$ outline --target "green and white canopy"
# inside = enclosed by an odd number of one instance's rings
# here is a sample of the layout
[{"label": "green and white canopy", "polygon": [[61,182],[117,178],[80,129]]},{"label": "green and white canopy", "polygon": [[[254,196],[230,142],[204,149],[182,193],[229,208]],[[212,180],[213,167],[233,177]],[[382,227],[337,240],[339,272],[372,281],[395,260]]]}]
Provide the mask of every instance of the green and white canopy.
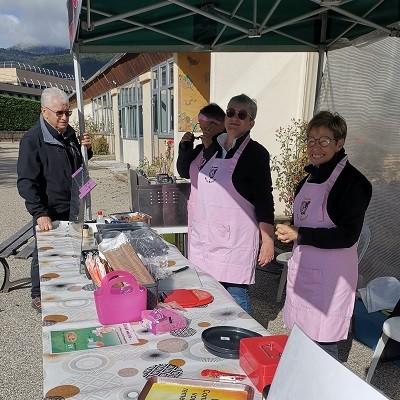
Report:
[{"label": "green and white canopy", "polygon": [[80,52],[150,52],[223,51],[227,52],[262,51],[309,51],[328,50],[350,45],[356,40],[364,40],[372,37],[400,36],[400,0],[207,0],[133,0],[68,0],[71,47],[78,47]]}]

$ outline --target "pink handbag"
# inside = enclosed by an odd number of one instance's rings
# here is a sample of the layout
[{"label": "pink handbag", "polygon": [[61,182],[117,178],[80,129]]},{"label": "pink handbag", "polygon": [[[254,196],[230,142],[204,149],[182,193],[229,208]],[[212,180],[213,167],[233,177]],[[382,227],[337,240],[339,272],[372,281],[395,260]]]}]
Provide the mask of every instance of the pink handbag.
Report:
[{"label": "pink handbag", "polygon": [[[138,283],[133,275],[125,271],[118,270],[109,273],[101,280],[101,287],[94,292],[95,303],[98,316],[100,323],[106,325],[137,321],[141,320],[141,312],[146,309],[147,299],[147,289]],[[126,284],[123,286],[119,284],[124,283]]]}]

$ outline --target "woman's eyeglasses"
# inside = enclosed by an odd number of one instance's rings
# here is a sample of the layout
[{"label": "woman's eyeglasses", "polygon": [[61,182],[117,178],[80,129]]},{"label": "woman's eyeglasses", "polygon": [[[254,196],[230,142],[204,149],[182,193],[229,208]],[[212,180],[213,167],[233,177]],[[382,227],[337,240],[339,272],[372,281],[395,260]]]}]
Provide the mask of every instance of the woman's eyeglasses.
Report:
[{"label": "woman's eyeglasses", "polygon": [[228,118],[232,118],[236,115],[241,120],[245,120],[249,115],[251,119],[252,118],[250,114],[245,110],[242,109],[242,110],[237,111],[233,108],[228,108],[226,111],[226,115]]},{"label": "woman's eyeglasses", "polygon": [[318,139],[311,137],[307,138],[307,140],[306,141],[308,146],[312,147],[318,143],[321,147],[327,147],[332,142],[337,140],[326,136],[323,136]]},{"label": "woman's eyeglasses", "polygon": [[72,111],[71,110],[61,111],[55,111],[49,108],[49,107],[45,107],[49,110],[56,114],[57,117],[60,118],[64,115],[67,117],[70,117],[72,115]]}]

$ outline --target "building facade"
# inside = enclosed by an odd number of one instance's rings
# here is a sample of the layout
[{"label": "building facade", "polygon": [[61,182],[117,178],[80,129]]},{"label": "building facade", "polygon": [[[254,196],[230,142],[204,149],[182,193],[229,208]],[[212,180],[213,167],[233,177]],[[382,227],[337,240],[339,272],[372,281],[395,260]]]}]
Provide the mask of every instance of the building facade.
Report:
[{"label": "building facade", "polygon": [[[179,142],[185,131],[192,131],[196,124],[198,111],[209,102],[217,102],[224,110],[230,98],[235,95],[244,93],[256,99],[258,107],[256,123],[252,131],[252,137],[266,147],[272,156],[279,153],[279,144],[275,139],[275,131],[280,127],[288,125],[293,118],[307,120],[312,116],[315,93],[317,58],[313,53],[154,53],[150,54],[119,54],[85,83],[83,89],[85,117],[89,117],[100,126],[109,137],[110,146],[117,160],[137,167],[142,159],[151,160],[165,153],[173,140],[175,159]],[[77,113],[74,96],[71,96],[71,104],[75,110],[73,116],[77,121]],[[281,214],[282,206],[277,203],[277,213]]]},{"label": "building facade", "polygon": [[75,89],[75,83],[74,76],[65,73],[44,68],[30,65],[18,62],[10,61],[10,62],[0,62],[0,94],[27,98],[35,100],[40,100],[41,93],[45,88],[52,87],[57,87],[70,95]]}]

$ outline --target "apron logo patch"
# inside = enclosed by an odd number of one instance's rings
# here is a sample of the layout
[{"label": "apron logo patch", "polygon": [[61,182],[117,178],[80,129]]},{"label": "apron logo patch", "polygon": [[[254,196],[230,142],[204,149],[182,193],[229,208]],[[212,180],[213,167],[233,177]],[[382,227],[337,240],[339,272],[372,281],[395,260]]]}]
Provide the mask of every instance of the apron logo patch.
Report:
[{"label": "apron logo patch", "polygon": [[305,219],[307,217],[306,213],[309,206],[311,202],[311,200],[309,199],[304,199],[301,204],[300,207],[300,219]]},{"label": "apron logo patch", "polygon": [[207,159],[203,157],[198,168],[199,170],[200,171],[206,163],[207,161]]},{"label": "apron logo patch", "polygon": [[209,172],[208,177],[206,175],[205,179],[208,183],[212,183],[216,180],[214,178],[218,170],[218,166],[212,166]]}]

